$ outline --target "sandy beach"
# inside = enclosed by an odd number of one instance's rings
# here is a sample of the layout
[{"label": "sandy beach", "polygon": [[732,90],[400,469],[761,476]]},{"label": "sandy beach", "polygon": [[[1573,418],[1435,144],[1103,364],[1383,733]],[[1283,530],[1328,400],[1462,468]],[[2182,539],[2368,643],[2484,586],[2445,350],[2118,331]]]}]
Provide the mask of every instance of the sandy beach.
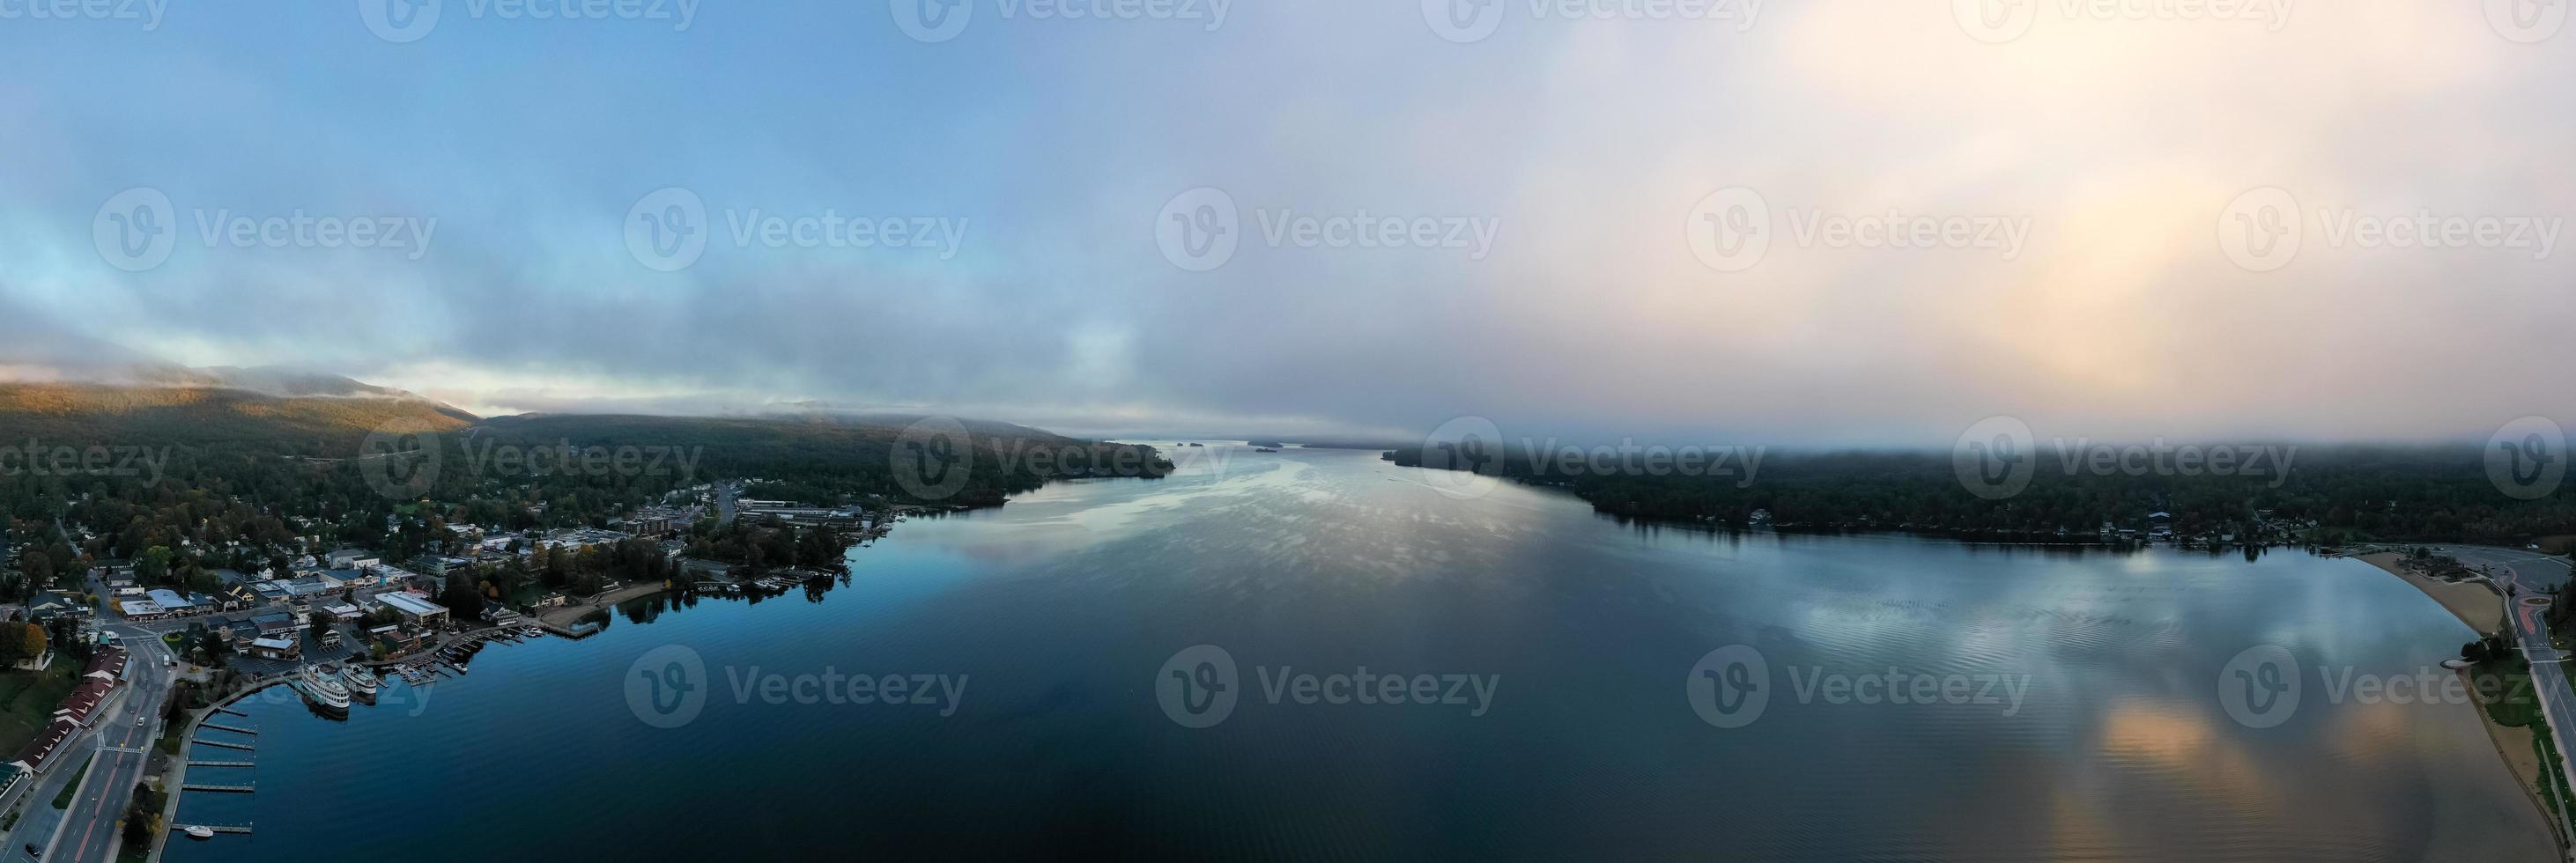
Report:
[{"label": "sandy beach", "polygon": [[2464,623],[2480,634],[2493,634],[2500,631],[2504,623],[2502,597],[2488,584],[2480,582],[2445,582],[2415,574],[2400,566],[2403,556],[2396,551],[2355,557],[2399,577],[2430,596]]}]

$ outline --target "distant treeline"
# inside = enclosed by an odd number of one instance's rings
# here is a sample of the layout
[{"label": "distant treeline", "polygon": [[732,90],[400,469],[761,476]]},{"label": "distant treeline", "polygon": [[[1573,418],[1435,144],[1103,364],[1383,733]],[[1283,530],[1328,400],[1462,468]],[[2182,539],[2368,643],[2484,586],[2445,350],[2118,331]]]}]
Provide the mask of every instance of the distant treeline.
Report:
[{"label": "distant treeline", "polygon": [[[2023,538],[2095,534],[2102,523],[2141,528],[2150,512],[2167,512],[2177,537],[2248,532],[2252,526],[2319,523],[2305,538],[2319,544],[2379,540],[2519,542],[2527,538],[2576,533],[2576,495],[2563,485],[2547,497],[2526,501],[2507,496],[2487,475],[2484,451],[2477,446],[2300,446],[2279,473],[2217,475],[2203,469],[2190,476],[2168,470],[2098,472],[2081,464],[2071,471],[2053,454],[2039,453],[2026,488],[1993,500],[1971,493],[1947,452],[1764,453],[1749,478],[1740,459],[1729,473],[1655,473],[1625,465],[1604,472],[1505,447],[1498,458],[1479,460],[1477,473],[1571,491],[1607,514],[1655,520],[1744,528],[1760,510],[1782,528],[1907,530],[1968,536]],[[1387,459],[1409,467],[1422,464],[1420,446],[1389,451]],[[1434,466],[1455,468],[1444,454]]]}]

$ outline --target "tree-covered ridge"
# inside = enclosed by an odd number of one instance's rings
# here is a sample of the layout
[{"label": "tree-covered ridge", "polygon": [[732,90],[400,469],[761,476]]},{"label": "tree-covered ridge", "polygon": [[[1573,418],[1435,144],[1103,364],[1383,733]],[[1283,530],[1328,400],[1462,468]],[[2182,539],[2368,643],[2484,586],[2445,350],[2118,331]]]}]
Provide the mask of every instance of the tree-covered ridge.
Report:
[{"label": "tree-covered ridge", "polygon": [[[2364,540],[2503,541],[2576,533],[2576,490],[2563,486],[2542,499],[2526,501],[2507,496],[2488,477],[2484,450],[2470,445],[2334,445],[2299,447],[2290,469],[2279,476],[2069,471],[2053,456],[2042,454],[2026,488],[2002,500],[1981,498],[1962,483],[1949,453],[1902,452],[1766,453],[1753,477],[1657,475],[1635,470],[1569,471],[1510,449],[1477,473],[1571,491],[1605,513],[1646,519],[1743,527],[1764,511],[1775,526],[1812,529],[1899,529],[2003,538],[2096,535],[2102,524],[2143,529],[2150,513],[2169,513],[2170,530],[2178,537],[2251,533],[2259,526],[2296,525],[2309,541],[2328,544]],[[1387,453],[1398,465],[1421,465],[1421,450],[1416,446]]]}]

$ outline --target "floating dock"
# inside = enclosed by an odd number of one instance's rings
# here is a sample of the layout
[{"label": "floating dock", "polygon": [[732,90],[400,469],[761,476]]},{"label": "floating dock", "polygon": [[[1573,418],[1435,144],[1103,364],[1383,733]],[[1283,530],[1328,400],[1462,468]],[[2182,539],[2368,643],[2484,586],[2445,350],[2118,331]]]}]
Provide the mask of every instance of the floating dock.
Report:
[{"label": "floating dock", "polygon": [[258,732],[254,730],[216,724],[212,722],[203,722],[201,727],[218,730],[237,733],[252,736],[257,736]]},{"label": "floating dock", "polygon": [[191,742],[195,744],[244,751],[256,751],[252,745],[237,743],[210,740],[202,738],[192,738]]},{"label": "floating dock", "polygon": [[187,783],[182,785],[182,791],[195,792],[239,793],[245,794],[253,793],[254,789],[252,785],[213,784],[197,783]]}]

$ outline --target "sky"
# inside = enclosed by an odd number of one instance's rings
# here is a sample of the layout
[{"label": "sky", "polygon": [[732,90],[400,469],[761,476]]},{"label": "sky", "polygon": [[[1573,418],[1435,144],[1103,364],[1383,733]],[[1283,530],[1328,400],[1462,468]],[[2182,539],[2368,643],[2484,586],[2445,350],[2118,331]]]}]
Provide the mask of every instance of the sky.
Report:
[{"label": "sky", "polygon": [[1988,416],[2015,416],[2046,436],[2355,439],[2477,438],[2528,415],[2572,422],[2562,372],[2576,361],[2576,238],[2560,230],[2576,203],[2576,44],[2563,5],[2523,0],[2337,4],[2036,0],[1513,0],[686,2],[675,0],[366,0],[281,4],[0,0],[0,242],[0,314],[190,365],[290,365],[408,389],[477,411],[735,412],[797,402],[981,416],[1092,434],[1406,435],[1471,416],[1518,435],[1721,444],[1942,445]]}]

